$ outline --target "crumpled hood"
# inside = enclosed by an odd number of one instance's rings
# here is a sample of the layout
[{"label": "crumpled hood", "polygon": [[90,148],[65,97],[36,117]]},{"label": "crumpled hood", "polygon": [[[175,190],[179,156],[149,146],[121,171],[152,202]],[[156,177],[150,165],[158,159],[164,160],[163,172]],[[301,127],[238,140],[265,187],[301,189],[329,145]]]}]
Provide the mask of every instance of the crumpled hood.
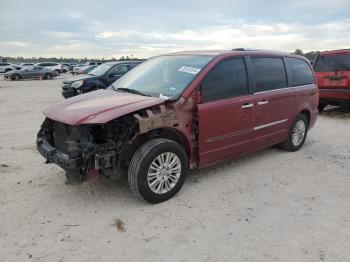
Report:
[{"label": "crumpled hood", "polygon": [[152,106],[161,104],[166,100],[158,98],[150,97],[121,92],[117,92],[112,90],[99,90],[97,91],[91,92],[64,100],[45,110],[45,116],[53,120],[70,125],[91,124],[100,124],[105,123],[119,117],[138,110]]}]

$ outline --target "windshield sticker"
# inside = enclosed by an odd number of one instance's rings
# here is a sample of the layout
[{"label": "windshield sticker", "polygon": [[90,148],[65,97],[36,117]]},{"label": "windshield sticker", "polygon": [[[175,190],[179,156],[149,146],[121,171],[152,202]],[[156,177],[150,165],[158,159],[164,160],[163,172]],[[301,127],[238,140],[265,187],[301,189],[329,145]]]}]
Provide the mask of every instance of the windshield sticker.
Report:
[{"label": "windshield sticker", "polygon": [[196,75],[197,74],[201,71],[201,69],[188,66],[182,66],[178,71],[192,74]]},{"label": "windshield sticker", "polygon": [[159,94],[159,98],[167,100],[168,98],[169,100],[169,97],[162,94]]}]

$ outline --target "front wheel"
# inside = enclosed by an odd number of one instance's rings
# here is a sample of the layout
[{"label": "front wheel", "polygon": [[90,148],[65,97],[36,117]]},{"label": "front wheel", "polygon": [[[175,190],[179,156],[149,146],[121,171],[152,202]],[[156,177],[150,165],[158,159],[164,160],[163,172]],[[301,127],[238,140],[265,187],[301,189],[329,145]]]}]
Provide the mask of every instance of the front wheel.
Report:
[{"label": "front wheel", "polygon": [[303,145],[305,141],[307,135],[308,129],[308,121],[305,115],[303,114],[298,114],[298,115],[294,121],[289,132],[288,137],[281,145],[284,150],[292,152],[299,150]]},{"label": "front wheel", "polygon": [[60,71],[59,70],[55,70],[57,76],[59,76],[60,75]]},{"label": "front wheel", "polygon": [[128,180],[131,188],[138,196],[151,203],[157,203],[168,200],[176,194],[181,188],[185,180],[188,170],[188,160],[186,152],[181,145],[171,140],[160,138],[149,140],[137,150],[132,158],[128,171]]},{"label": "front wheel", "polygon": [[50,73],[46,73],[45,75],[45,79],[48,80],[52,79],[52,75]]},{"label": "front wheel", "polygon": [[15,73],[12,77],[13,80],[20,80],[21,78],[21,76],[20,75],[16,73],[16,75]]}]

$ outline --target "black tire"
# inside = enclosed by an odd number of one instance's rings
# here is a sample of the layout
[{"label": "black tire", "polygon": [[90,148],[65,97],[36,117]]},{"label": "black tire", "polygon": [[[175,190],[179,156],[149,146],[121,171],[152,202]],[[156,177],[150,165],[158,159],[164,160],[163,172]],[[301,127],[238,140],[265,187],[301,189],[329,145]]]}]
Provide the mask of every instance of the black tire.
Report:
[{"label": "black tire", "polygon": [[[301,114],[298,114],[292,125],[288,135],[288,137],[281,145],[282,148],[287,151],[292,152],[298,151],[303,145],[306,139],[308,130],[308,126],[309,126],[307,117],[303,114],[299,113]],[[300,143],[295,144],[293,141],[293,134],[295,133],[294,131],[296,126],[299,121],[301,121],[304,123],[305,129],[303,137]]]},{"label": "black tire", "polygon": [[320,102],[318,106],[318,111],[321,112],[322,112],[327,105],[328,104],[326,104],[322,102]]},{"label": "black tire", "polygon": [[44,77],[46,80],[51,80],[52,79],[52,75],[50,73],[46,73]]},{"label": "black tire", "polygon": [[[146,201],[152,203],[157,203],[165,201],[174,196],[181,188],[186,178],[188,170],[188,160],[187,155],[183,147],[177,143],[171,140],[161,138],[157,138],[146,142],[136,151],[132,158],[128,171],[128,179],[130,187],[135,194]],[[155,193],[150,187],[147,181],[148,171],[153,161],[159,156],[164,153],[170,153],[168,152],[175,154],[181,162],[181,170],[179,178],[173,187],[167,193]]]},{"label": "black tire", "polygon": [[21,78],[21,76],[20,75],[16,73],[16,75],[15,73],[12,77],[12,80],[20,80]]},{"label": "black tire", "polygon": [[59,76],[60,75],[60,71],[59,70],[55,70],[57,76]]}]

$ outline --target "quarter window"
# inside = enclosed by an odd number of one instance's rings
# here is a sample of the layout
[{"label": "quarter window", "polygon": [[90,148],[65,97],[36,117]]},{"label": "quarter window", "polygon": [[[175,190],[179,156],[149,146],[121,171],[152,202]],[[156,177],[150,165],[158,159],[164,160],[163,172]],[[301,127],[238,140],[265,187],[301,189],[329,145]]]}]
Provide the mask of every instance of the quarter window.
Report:
[{"label": "quarter window", "polygon": [[285,60],[288,73],[289,86],[298,86],[303,85],[314,84],[315,80],[311,69],[309,65],[303,60],[295,58],[291,58],[287,57]]},{"label": "quarter window", "polygon": [[287,81],[286,74],[282,58],[270,58],[266,57],[262,58],[258,57],[252,57],[251,60],[253,72],[255,79],[255,92],[260,92],[278,89],[287,87]]},{"label": "quarter window", "polygon": [[201,88],[203,93],[204,102],[208,102],[213,101],[235,97],[248,94],[248,85],[247,74],[245,64],[243,58],[233,58],[235,59],[226,60],[220,63],[213,68],[207,75],[201,84]]}]

